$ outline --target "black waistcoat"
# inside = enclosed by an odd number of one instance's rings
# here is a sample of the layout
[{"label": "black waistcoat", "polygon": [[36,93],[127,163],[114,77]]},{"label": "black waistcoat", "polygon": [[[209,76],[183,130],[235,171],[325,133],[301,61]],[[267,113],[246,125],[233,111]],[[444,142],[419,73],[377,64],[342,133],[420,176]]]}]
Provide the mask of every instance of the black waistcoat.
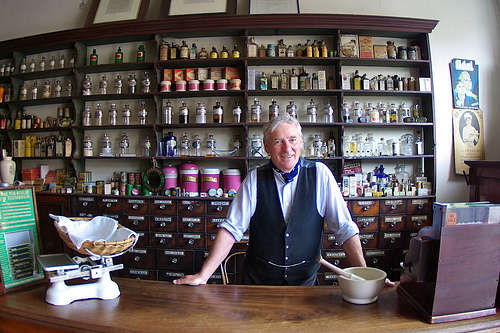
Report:
[{"label": "black waistcoat", "polygon": [[256,210],[250,221],[250,227],[249,246],[247,252],[245,282],[249,284],[284,285],[297,285],[312,284],[315,280],[319,264],[315,261],[320,255],[323,219],[317,211],[316,174],[316,168],[314,163],[301,159],[301,166],[293,204],[291,209],[288,223],[285,223],[273,171],[270,164],[257,169],[257,203]]}]

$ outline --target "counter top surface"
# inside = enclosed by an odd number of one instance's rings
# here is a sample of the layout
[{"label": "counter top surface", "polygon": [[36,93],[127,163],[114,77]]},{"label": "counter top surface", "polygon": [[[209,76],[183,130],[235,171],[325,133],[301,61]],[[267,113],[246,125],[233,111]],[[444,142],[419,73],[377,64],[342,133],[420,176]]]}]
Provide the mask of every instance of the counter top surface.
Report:
[{"label": "counter top surface", "polygon": [[353,305],[342,300],[340,289],[328,286],[306,287],[232,286],[213,285],[199,286],[178,286],[159,281],[150,281],[114,278],[121,288],[121,296],[113,300],[89,300],[77,301],[65,306],[53,306],[44,301],[47,284],[43,284],[0,296],[0,329],[13,321],[56,328],[61,331],[128,332],[163,332],[167,331],[182,332],[246,331],[293,332],[298,331],[313,332],[421,332],[425,331],[466,332],[496,328],[500,332],[500,314],[481,318],[440,324],[426,324],[398,293],[395,287],[384,289],[376,303],[365,305]]}]

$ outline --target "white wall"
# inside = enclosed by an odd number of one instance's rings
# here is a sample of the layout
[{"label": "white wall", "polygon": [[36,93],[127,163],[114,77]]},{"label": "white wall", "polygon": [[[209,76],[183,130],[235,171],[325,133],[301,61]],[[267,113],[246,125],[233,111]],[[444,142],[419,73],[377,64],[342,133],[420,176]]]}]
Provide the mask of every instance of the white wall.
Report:
[{"label": "white wall", "polygon": [[[500,146],[495,132],[500,124],[500,64],[497,57],[500,53],[500,0],[481,0],[477,1],[463,0],[422,0],[418,1],[400,0],[300,0],[301,13],[327,13],[377,15],[436,19],[440,21],[430,37],[433,69],[436,118],[437,195],[437,201],[462,201],[468,199],[468,190],[462,176],[455,176],[454,169],[452,135],[452,101],[449,68],[449,63],[452,58],[474,59],[479,66],[480,105],[484,112],[486,159],[500,160]],[[2,8],[0,12],[0,40],[4,40],[42,33],[83,27],[88,10],[90,0],[45,0],[41,2],[32,0],[2,0]],[[155,19],[159,17],[160,0],[151,0],[147,18]],[[244,0],[239,0],[238,5],[242,4]],[[243,5],[243,12],[248,8]]]}]

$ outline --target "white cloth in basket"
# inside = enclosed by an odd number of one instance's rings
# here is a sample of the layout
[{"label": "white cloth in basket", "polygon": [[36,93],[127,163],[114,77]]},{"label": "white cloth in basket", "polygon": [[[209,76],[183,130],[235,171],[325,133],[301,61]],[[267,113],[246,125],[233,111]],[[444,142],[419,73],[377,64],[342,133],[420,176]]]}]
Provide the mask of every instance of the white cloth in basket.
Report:
[{"label": "white cloth in basket", "polygon": [[74,246],[80,249],[85,241],[121,241],[129,239],[133,234],[137,240],[138,234],[127,228],[118,228],[118,221],[108,217],[102,216],[96,216],[89,221],[85,220],[81,221],[71,219],[64,216],[60,216],[49,214],[52,219],[56,220],[60,227],[65,227],[67,233]]}]

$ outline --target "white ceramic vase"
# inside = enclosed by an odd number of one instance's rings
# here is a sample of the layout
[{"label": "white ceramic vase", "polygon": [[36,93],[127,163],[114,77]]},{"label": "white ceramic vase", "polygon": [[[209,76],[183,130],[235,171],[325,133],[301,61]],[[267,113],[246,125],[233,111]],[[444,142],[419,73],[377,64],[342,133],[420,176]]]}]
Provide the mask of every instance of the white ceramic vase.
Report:
[{"label": "white ceramic vase", "polygon": [[13,158],[9,156],[5,156],[1,162],[0,160],[0,174],[3,182],[5,182],[11,185],[14,183],[16,168],[16,162],[11,159]]}]

